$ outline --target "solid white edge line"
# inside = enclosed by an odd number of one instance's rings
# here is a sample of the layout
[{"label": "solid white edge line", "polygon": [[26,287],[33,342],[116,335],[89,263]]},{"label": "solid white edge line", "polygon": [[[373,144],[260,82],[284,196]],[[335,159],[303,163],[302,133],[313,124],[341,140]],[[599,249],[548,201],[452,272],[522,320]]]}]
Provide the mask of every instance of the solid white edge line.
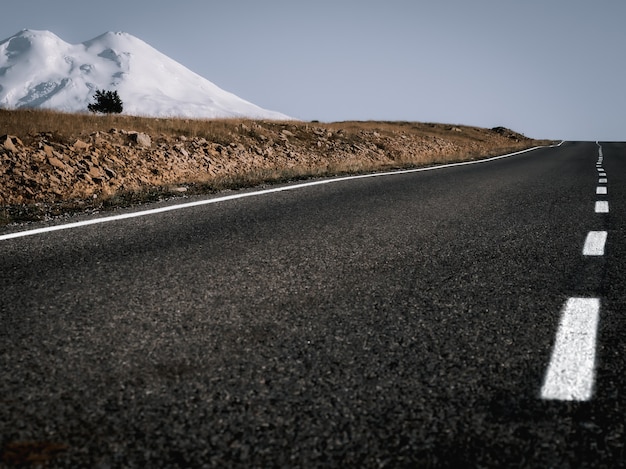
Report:
[{"label": "solid white edge line", "polygon": [[595,213],[609,213],[609,206],[608,201],[596,201],[595,204]]},{"label": "solid white edge line", "polygon": [[607,239],[608,233],[607,231],[590,231],[587,235],[584,245],[583,250],[583,255],[590,256],[603,256],[605,249],[605,244]]},{"label": "solid white edge line", "polygon": [[205,205],[243,198],[250,197],[320,185],[365,178],[378,177],[428,171],[489,162],[521,154],[543,148],[560,147],[565,141],[561,141],[559,144],[547,146],[538,146],[507,154],[474,161],[470,161],[413,169],[392,171],[326,179],[292,185],[236,194],[181,204],[173,205],[159,208],[104,217],[66,224],[50,226],[48,227],[22,231],[0,235],[0,241],[69,229],[140,217]]},{"label": "solid white edge line", "polygon": [[570,298],[564,306],[551,358],[541,391],[541,398],[549,400],[578,401],[587,401],[592,397],[595,375],[596,340],[599,319],[600,303],[599,298]]}]

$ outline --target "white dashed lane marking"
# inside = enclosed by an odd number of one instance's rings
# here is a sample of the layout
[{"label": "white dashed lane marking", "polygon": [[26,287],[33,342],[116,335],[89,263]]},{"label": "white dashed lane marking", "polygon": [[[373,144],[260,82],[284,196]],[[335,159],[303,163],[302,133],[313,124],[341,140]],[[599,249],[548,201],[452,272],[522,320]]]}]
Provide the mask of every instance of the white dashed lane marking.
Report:
[{"label": "white dashed lane marking", "polygon": [[609,206],[608,201],[596,201],[595,206],[595,213],[608,213],[609,211]]},{"label": "white dashed lane marking", "polygon": [[[600,298],[575,298],[568,299],[563,309],[550,362],[547,369],[541,392],[541,398],[547,400],[586,401],[592,398],[595,377],[596,341],[600,309]],[[603,256],[608,235],[607,231],[590,231],[587,235],[583,249],[583,256]],[[597,164],[599,175],[598,184],[607,184],[606,174],[602,166],[602,148],[597,141],[599,156]],[[607,200],[596,200],[595,205],[595,213],[608,213],[610,208]],[[596,186],[596,195],[607,194],[607,186]]]},{"label": "white dashed lane marking", "polygon": [[583,255],[590,256],[600,256],[604,255],[606,239],[607,239],[607,231],[590,231],[587,236],[584,245],[583,251]]},{"label": "white dashed lane marking", "polygon": [[543,399],[574,401],[585,401],[591,398],[593,391],[595,368],[595,356],[597,329],[600,307],[600,300],[596,298],[569,298],[563,310],[550,363],[547,370],[541,393]]}]

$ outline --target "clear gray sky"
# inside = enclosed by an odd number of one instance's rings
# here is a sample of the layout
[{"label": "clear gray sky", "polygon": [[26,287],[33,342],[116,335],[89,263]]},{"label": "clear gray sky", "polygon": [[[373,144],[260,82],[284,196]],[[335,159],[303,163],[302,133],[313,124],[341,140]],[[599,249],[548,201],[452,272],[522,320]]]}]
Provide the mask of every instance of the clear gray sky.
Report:
[{"label": "clear gray sky", "polygon": [[485,126],[506,126],[532,137],[590,140],[626,140],[626,2],[619,0],[152,0],[109,0],[101,2],[78,0],[14,0],[5,4],[0,19],[0,39],[4,39],[25,28],[50,30],[69,43],[79,43],[109,31],[124,31],[136,36],[226,90],[267,109],[279,111],[299,119],[327,121],[354,120],[404,120]]}]

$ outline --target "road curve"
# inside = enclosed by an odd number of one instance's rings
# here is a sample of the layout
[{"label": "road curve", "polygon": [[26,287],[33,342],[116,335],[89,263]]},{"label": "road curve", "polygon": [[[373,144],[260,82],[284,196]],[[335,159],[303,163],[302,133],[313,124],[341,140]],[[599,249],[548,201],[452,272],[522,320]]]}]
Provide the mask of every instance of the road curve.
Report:
[{"label": "road curve", "polygon": [[[475,165],[343,181],[237,199],[0,241],[0,441],[3,463],[11,467],[29,455],[47,460],[52,467],[255,467],[542,466],[623,466],[625,397],[624,354],[625,202],[626,144],[583,142],[569,143]],[[587,393],[543,394],[571,298],[597,299],[598,314],[590,349],[593,353]],[[589,232],[606,232],[602,255],[583,255]],[[597,202],[606,202],[607,211],[596,211]]]}]

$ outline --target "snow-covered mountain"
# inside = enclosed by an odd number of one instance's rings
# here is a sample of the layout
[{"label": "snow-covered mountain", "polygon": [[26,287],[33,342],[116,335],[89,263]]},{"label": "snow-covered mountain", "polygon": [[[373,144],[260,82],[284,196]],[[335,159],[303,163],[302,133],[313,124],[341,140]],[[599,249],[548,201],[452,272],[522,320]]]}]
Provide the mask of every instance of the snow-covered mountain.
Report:
[{"label": "snow-covered mountain", "polygon": [[143,41],[129,34],[108,32],[91,40],[75,45],[67,43],[49,31],[24,30],[0,42],[0,108],[47,108],[70,112],[86,111],[96,89],[116,90],[123,102],[125,114],[159,117],[174,116],[197,118],[242,117],[265,119],[289,119],[287,115],[263,109],[224,90],[158,51]]}]

